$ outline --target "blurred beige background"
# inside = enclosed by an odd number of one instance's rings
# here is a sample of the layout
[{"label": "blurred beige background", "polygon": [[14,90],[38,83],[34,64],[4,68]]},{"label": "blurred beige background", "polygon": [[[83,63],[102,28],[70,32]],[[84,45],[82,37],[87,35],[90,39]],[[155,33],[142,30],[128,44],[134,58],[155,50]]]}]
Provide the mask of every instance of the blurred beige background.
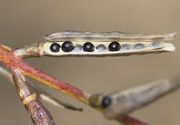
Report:
[{"label": "blurred beige background", "polygon": [[[95,0],[26,0],[0,0],[0,38],[1,44],[5,44],[15,48],[41,41],[43,41],[43,35],[54,32],[68,30],[93,31],[118,31],[136,33],[147,33],[170,32],[180,32],[180,0]],[[124,89],[149,82],[157,79],[168,78],[180,73],[180,35],[179,33],[173,43],[177,46],[177,51],[173,53],[159,54],[153,54],[142,56],[116,57],[96,58],[77,58],[73,57],[53,58],[28,59],[27,61],[52,75],[69,82],[79,87],[92,93],[99,92],[109,92],[120,89]],[[180,125],[180,111],[179,107],[180,103],[180,90],[139,111],[132,114],[134,116],[152,125]],[[18,97],[14,87],[8,81],[1,77],[0,78],[0,117],[1,125],[32,125],[25,110]],[[63,109],[59,109],[48,104],[45,104],[53,114],[54,118],[58,125],[118,125],[118,123],[104,119],[102,115],[94,110],[72,99],[65,97],[57,92],[47,89],[59,98],[83,107],[85,109],[83,113],[69,111]]]}]

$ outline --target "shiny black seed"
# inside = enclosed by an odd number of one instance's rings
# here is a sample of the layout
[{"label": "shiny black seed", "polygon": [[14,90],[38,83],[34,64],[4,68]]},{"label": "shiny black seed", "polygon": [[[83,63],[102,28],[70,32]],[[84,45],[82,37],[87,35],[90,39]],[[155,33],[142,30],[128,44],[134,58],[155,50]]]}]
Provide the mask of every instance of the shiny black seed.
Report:
[{"label": "shiny black seed", "polygon": [[111,98],[109,96],[105,96],[102,101],[102,106],[105,108],[107,108],[112,102]]},{"label": "shiny black seed", "polygon": [[113,42],[111,42],[108,47],[109,51],[117,51],[121,49],[121,47],[119,43],[115,41]]},{"label": "shiny black seed", "polygon": [[52,45],[51,43],[50,50],[53,52],[59,52],[60,51],[60,47],[62,47],[57,43],[53,43]]},{"label": "shiny black seed", "polygon": [[73,50],[74,48],[74,46],[72,42],[70,41],[65,41],[62,45],[62,50],[65,52],[69,52]]},{"label": "shiny black seed", "polygon": [[94,45],[92,43],[88,42],[86,42],[83,46],[83,50],[89,52],[93,52],[94,50]]}]

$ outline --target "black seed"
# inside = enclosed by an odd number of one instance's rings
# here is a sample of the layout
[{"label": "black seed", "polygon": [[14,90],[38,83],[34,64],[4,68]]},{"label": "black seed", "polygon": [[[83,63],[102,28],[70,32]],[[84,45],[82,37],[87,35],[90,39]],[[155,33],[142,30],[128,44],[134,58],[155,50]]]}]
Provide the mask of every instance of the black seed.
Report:
[{"label": "black seed", "polygon": [[115,41],[113,42],[111,42],[108,47],[109,51],[117,51],[121,49],[121,47],[119,43]]},{"label": "black seed", "polygon": [[94,45],[92,43],[88,42],[86,42],[83,46],[83,50],[89,52],[93,52],[94,50]]},{"label": "black seed", "polygon": [[74,48],[74,46],[72,42],[70,41],[65,41],[62,45],[62,50],[65,52],[69,52],[73,50]]},{"label": "black seed", "polygon": [[109,96],[105,96],[102,101],[102,106],[105,108],[107,108],[112,102],[111,98]]},{"label": "black seed", "polygon": [[59,52],[60,51],[60,47],[62,47],[57,43],[53,43],[52,45],[51,43],[50,50],[53,52]]}]

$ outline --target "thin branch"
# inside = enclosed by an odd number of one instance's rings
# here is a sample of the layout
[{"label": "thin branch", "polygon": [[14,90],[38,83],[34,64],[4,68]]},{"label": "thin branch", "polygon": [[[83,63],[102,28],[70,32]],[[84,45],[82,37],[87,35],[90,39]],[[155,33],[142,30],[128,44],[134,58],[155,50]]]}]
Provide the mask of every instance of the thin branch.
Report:
[{"label": "thin branch", "polygon": [[116,118],[116,120],[120,123],[124,125],[149,125],[141,121],[137,120],[137,119],[127,115],[124,115],[124,116],[120,118]]},{"label": "thin branch", "polygon": [[[81,111],[81,108],[77,108],[69,104],[67,104],[61,101],[54,97],[52,97],[54,96],[50,94],[38,87],[31,83],[32,84],[28,84],[34,89],[32,90],[35,90],[40,98],[41,99],[44,101],[46,101],[51,104],[58,107],[63,108],[65,108],[75,110]],[[1,66],[0,67],[0,74],[8,80],[9,80],[14,84],[11,73],[5,68]],[[122,119],[117,119],[117,121],[126,125],[137,125],[133,123],[135,123],[139,122],[139,120],[132,118],[133,120],[134,121],[125,119],[125,117],[123,119],[121,118]],[[46,99],[42,96],[48,97],[46,98],[50,98],[48,99]],[[130,116],[126,116],[127,117],[130,119],[131,118]],[[137,124],[140,125],[142,124]],[[142,125],[144,125],[143,123]],[[53,103],[54,102],[56,103]]]},{"label": "thin branch", "polygon": [[42,103],[38,100],[37,96],[31,89],[26,82],[25,78],[21,71],[21,70],[13,68],[14,69],[11,69],[14,82],[15,82],[16,88],[18,92],[20,98],[22,102],[26,108],[32,119],[35,125],[55,125],[55,122],[54,122],[52,117],[50,113],[47,109],[48,108],[44,107]]},{"label": "thin branch", "polygon": [[[84,109],[76,107],[70,104],[64,102],[58,99],[54,96],[41,88],[36,85],[32,83],[28,82],[30,84],[28,84],[36,93],[40,99],[46,102],[47,102],[52,105],[60,108],[65,108],[71,110],[77,111],[81,111]],[[1,75],[8,80],[14,85],[14,84],[13,80],[12,75],[7,69],[2,66],[0,66],[0,75]]]}]

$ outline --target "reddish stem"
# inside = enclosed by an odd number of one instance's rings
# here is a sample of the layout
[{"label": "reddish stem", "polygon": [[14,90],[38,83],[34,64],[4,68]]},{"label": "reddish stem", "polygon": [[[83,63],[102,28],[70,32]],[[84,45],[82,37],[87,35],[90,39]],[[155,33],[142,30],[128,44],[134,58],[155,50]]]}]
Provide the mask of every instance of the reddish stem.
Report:
[{"label": "reddish stem", "polygon": [[141,121],[137,119],[127,115],[122,117],[118,119],[117,120],[117,121],[125,125],[149,125],[145,123],[144,123]]}]

